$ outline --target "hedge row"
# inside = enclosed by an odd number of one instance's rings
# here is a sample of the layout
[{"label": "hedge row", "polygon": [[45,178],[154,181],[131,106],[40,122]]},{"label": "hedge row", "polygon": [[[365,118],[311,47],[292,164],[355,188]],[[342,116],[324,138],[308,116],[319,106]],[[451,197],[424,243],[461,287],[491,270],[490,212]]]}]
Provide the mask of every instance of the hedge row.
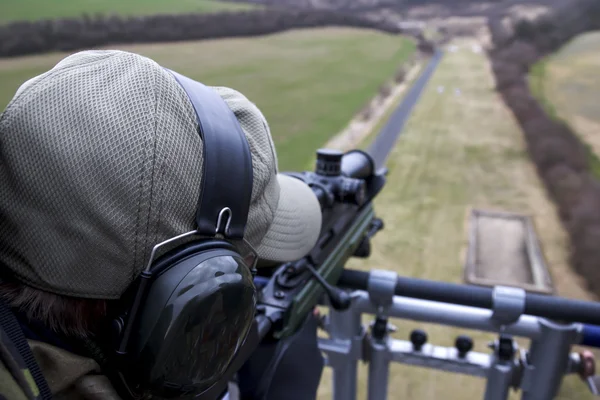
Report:
[{"label": "hedge row", "polygon": [[293,29],[326,26],[347,26],[376,29],[392,33],[400,33],[401,29],[397,25],[387,21],[376,20],[357,15],[315,10],[296,10],[265,9],[257,10],[208,14],[162,15],[138,17],[100,16],[89,16],[73,19],[46,20],[30,22],[16,22],[0,27],[0,57],[14,56],[53,51],[70,51],[115,44],[175,41],[261,35]]},{"label": "hedge row", "polygon": [[489,22],[495,49],[490,52],[498,89],[507,105],[511,108],[524,133],[529,153],[548,192],[555,202],[571,241],[571,263],[575,270],[586,279],[591,290],[600,296],[600,183],[591,175],[586,148],[569,126],[551,117],[533,96],[529,89],[527,75],[530,67],[541,58],[555,51],[573,37],[585,31],[600,29],[600,2],[596,0],[570,0],[567,4],[536,20],[505,21],[497,17]]},{"label": "hedge row", "polygon": [[288,9],[315,9],[326,10],[347,11],[360,12],[378,10],[387,7],[392,7],[400,5],[404,6],[404,3],[398,3],[398,0],[323,0],[316,2],[313,0],[225,0],[236,3],[251,3],[261,5],[280,7],[284,7]]}]

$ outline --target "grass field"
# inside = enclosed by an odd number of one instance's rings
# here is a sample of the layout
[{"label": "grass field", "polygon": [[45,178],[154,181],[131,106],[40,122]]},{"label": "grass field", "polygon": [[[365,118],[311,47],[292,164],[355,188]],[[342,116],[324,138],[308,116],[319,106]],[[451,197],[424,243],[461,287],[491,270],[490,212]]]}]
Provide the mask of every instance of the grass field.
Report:
[{"label": "grass field", "polygon": [[578,36],[553,55],[541,61],[535,65],[530,74],[530,84],[534,93],[544,104],[547,110],[554,116],[561,119],[577,132],[590,149],[590,159],[595,175],[600,178],[600,112],[600,32],[592,32]]},{"label": "grass field", "polygon": [[[345,126],[348,122],[377,91],[379,86],[393,75],[396,70],[415,50],[414,42],[406,38],[367,30],[332,28],[328,29],[301,30],[256,38],[219,40],[152,45],[118,46],[119,49],[135,52],[148,56],[165,66],[210,85],[229,86],[242,92],[262,110],[268,120],[276,143],[281,170],[305,168],[313,157],[315,150]],[[0,60],[0,110],[4,108],[22,82],[50,68],[66,54],[45,55]]]},{"label": "grass field", "polygon": [[236,10],[253,8],[251,5],[239,3],[229,3],[217,0],[173,0],[169,1],[161,0],[51,0],[1,0],[0,5],[0,24],[8,22],[24,20],[34,20],[52,18],[78,17],[84,14],[91,15],[99,14],[110,15],[133,16],[165,13],[212,12],[224,10]]},{"label": "grass field", "polygon": [[[583,284],[568,266],[567,240],[554,207],[548,198],[526,153],[522,135],[514,118],[494,90],[494,82],[486,55],[473,53],[468,43],[458,42],[458,52],[447,52],[412,115],[389,160],[390,173],[387,186],[376,201],[375,208],[377,214],[385,220],[386,228],[373,239],[373,256],[368,260],[355,260],[348,267],[366,270],[372,268],[395,270],[399,275],[458,283],[462,282],[463,264],[462,253],[467,243],[465,215],[470,207],[499,209],[527,213],[533,216],[558,293],[572,298],[589,299]],[[483,398],[484,380],[409,366],[391,365],[389,399],[414,399],[475,400]],[[452,346],[457,334],[469,334],[474,339],[476,351],[488,352],[486,345],[493,335],[414,322],[393,320],[399,331],[394,336],[406,340],[412,328],[425,328],[432,344]],[[565,379],[559,398],[575,400],[591,399],[586,387],[576,376]],[[330,373],[327,369],[319,394],[319,400],[331,399]],[[366,399],[366,367],[361,365],[358,399]],[[453,88],[461,89],[461,96],[455,96]],[[446,89],[441,95],[436,89],[443,85]],[[511,393],[511,399],[519,399],[519,393]]]}]

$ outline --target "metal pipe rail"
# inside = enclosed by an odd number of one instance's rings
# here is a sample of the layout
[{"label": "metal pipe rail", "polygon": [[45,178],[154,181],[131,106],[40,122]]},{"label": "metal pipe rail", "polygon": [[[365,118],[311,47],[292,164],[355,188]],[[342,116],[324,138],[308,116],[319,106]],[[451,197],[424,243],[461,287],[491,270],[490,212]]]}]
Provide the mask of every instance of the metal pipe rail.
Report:
[{"label": "metal pipe rail", "polygon": [[[492,309],[494,305],[494,289],[469,285],[440,282],[404,277],[398,277],[394,290],[395,295],[419,299],[486,309]],[[523,314],[566,322],[578,322],[596,325],[600,325],[600,303],[568,299],[562,297],[529,293],[525,293]],[[344,270],[337,285],[353,289],[367,290],[369,276],[368,272],[353,270]]]},{"label": "metal pipe rail", "polygon": [[[493,311],[479,308],[415,299],[399,296],[394,296],[391,304],[382,314],[377,305],[372,302],[368,293],[364,291],[355,291],[352,296],[354,301],[352,308],[354,312],[373,315],[384,314],[389,317],[456,327],[489,332],[498,332],[500,327],[492,318]],[[523,314],[516,322],[503,328],[506,334],[533,339],[539,338],[542,332],[538,318]]]}]

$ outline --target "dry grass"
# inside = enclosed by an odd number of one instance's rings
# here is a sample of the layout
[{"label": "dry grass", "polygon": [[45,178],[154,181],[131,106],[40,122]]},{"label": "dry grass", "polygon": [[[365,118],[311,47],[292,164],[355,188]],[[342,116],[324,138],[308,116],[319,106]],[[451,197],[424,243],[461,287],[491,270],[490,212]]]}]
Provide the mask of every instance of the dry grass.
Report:
[{"label": "dry grass", "polygon": [[[462,279],[463,267],[462,253],[466,245],[465,213],[470,207],[503,209],[533,215],[559,295],[583,299],[590,298],[583,288],[582,282],[571,271],[567,263],[567,239],[562,229],[554,207],[545,193],[533,167],[527,157],[522,136],[512,115],[495,92],[492,73],[485,55],[472,53],[470,42],[463,40],[454,44],[460,45],[458,52],[448,52],[417,106],[389,160],[390,174],[387,187],[376,201],[376,210],[386,223],[386,228],[373,240],[374,253],[369,261],[353,261],[349,267],[364,269],[374,268],[394,270],[402,275],[459,283]],[[481,379],[404,366],[392,365],[389,392],[389,399],[482,399],[485,383]],[[399,328],[396,336],[406,339],[413,328],[426,328],[432,343],[451,346],[459,333],[472,334],[476,350],[487,352],[486,344],[493,336],[486,334],[406,321],[394,321]],[[586,387],[576,376],[565,379],[560,399],[589,399]],[[318,399],[331,399],[330,371],[326,371]],[[360,369],[359,399],[366,399],[365,366]],[[441,95],[436,89],[443,85],[446,89]],[[454,88],[461,89],[461,96],[455,95]]]}]

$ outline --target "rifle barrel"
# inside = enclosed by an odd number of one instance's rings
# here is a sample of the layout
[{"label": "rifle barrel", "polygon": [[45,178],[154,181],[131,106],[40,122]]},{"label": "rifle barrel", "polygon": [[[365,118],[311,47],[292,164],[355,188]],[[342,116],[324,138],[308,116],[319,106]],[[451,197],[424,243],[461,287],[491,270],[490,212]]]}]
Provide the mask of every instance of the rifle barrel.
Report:
[{"label": "rifle barrel", "polygon": [[[396,283],[395,294],[401,296],[460,305],[489,309],[493,309],[493,290],[489,288],[470,285],[446,283],[413,278],[399,277]],[[600,303],[568,299],[556,296],[544,295],[532,293],[526,293],[524,314],[566,322],[573,322],[600,325]],[[369,272],[345,269],[337,285],[352,289],[367,290],[369,276]]]}]

